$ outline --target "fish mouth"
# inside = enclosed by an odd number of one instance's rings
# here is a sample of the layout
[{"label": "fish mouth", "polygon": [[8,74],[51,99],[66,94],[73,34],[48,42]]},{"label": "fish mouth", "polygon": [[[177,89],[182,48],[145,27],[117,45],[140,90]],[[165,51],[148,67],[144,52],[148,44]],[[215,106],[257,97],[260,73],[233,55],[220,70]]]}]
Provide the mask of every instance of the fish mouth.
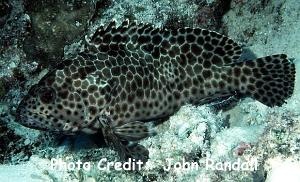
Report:
[{"label": "fish mouth", "polygon": [[47,128],[43,127],[40,125],[38,125],[36,120],[33,119],[35,118],[27,117],[26,114],[19,113],[16,117],[16,122],[17,122],[23,126],[29,128],[37,130],[46,131],[47,131]]},{"label": "fish mouth", "polygon": [[16,122],[17,122],[22,125],[29,128],[40,130],[46,130],[46,128],[45,128],[39,124],[39,122],[34,118],[29,116],[28,113],[28,112],[22,101],[17,108],[15,118]]},{"label": "fish mouth", "polygon": [[26,109],[22,106],[22,102],[21,102],[18,107],[16,111],[16,117],[15,115],[16,122],[17,122],[26,127],[32,128],[31,127],[28,116],[26,114]]}]

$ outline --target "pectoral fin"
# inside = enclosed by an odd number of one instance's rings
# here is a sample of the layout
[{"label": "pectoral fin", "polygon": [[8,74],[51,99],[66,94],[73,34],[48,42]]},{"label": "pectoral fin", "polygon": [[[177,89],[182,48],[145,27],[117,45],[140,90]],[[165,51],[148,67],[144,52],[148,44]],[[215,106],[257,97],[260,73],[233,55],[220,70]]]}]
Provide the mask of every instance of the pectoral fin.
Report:
[{"label": "pectoral fin", "polygon": [[111,126],[110,123],[112,122],[108,116],[104,116],[98,119],[102,129],[103,135],[108,146],[113,147],[119,154],[121,160],[125,161],[129,158],[140,160],[145,163],[149,157],[149,151],[143,146],[136,142],[149,136],[153,136],[155,133],[152,126],[146,123],[141,122],[137,121],[124,124],[120,126]]},{"label": "pectoral fin", "polygon": [[114,129],[114,133],[119,137],[122,139],[129,141],[138,141],[147,137],[155,135],[156,133],[152,125],[153,124],[137,121],[133,121],[135,122],[130,122],[120,126],[115,127]]}]

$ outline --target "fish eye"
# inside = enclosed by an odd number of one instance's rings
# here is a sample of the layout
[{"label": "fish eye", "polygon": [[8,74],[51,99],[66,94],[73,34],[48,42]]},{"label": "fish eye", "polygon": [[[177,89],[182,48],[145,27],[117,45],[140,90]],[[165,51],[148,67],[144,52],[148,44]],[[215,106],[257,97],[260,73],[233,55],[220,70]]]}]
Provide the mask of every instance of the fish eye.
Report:
[{"label": "fish eye", "polygon": [[49,87],[42,87],[44,88],[40,88],[39,91],[39,97],[42,102],[46,104],[48,104],[55,99],[55,93],[53,89]]}]

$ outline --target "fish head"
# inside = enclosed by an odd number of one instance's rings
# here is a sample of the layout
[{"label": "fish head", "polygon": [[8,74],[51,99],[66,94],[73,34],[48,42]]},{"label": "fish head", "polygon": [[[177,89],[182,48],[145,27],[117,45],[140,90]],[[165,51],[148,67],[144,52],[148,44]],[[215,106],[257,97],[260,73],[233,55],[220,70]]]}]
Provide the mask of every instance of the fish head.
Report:
[{"label": "fish head", "polygon": [[[76,110],[74,113],[75,107],[75,102],[72,101],[68,102],[68,98],[62,98],[62,93],[69,93],[71,88],[67,86],[63,89],[63,88],[57,86],[57,72],[53,72],[46,75],[40,80],[38,84],[32,86],[27,94],[20,103],[17,109],[16,120],[24,126],[35,129],[42,130],[60,132],[64,132],[68,133],[70,130],[74,130],[76,122],[82,120],[83,116]],[[73,108],[70,107],[73,106]]]}]

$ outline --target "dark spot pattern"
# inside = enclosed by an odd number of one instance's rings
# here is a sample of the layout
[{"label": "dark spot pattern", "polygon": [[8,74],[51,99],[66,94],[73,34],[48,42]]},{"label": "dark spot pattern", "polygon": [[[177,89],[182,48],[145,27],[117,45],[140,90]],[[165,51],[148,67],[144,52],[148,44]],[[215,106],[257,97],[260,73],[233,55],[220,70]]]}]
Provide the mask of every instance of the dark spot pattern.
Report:
[{"label": "dark spot pattern", "polygon": [[65,60],[65,64],[61,64],[56,70],[50,73],[38,83],[38,87],[51,87],[55,92],[55,96],[52,102],[46,103],[41,102],[34,88],[29,92],[31,96],[24,101],[27,107],[28,117],[34,117],[33,122],[39,118],[40,124],[36,123],[32,125],[59,131],[65,130],[73,132],[84,128],[97,131],[96,117],[109,112],[114,126],[119,126],[127,122],[149,120],[172,115],[183,103],[203,104],[235,92],[246,96],[250,96],[269,106],[281,105],[293,92],[295,77],[295,65],[288,60],[286,55],[275,55],[251,61],[237,62],[241,53],[241,47],[231,39],[212,31],[198,28],[182,28],[175,30],[162,30],[148,25],[125,22],[117,28],[114,22],[105,27],[100,27],[86,43],[84,51],[72,59]]}]

